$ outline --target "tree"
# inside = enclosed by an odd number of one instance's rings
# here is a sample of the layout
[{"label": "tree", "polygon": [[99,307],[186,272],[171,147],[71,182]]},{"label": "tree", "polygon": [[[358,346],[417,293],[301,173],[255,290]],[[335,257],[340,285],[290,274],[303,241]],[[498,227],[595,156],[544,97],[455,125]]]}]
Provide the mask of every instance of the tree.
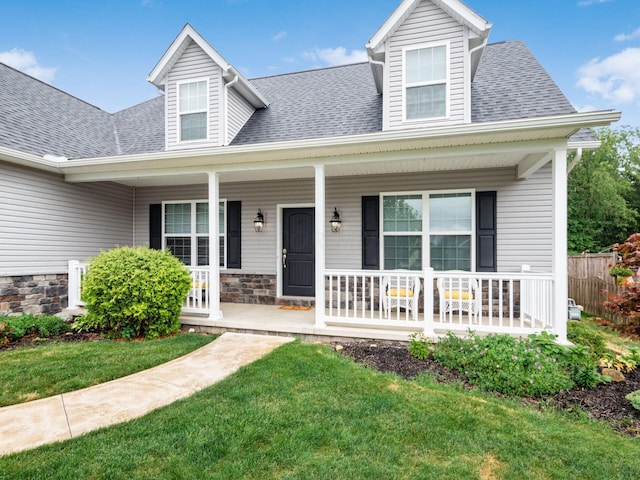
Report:
[{"label": "tree", "polygon": [[626,126],[618,129],[604,128],[595,131],[596,137],[601,141],[601,145],[597,150],[585,151],[581,160],[569,174],[568,183],[568,245],[570,253],[579,253],[587,250],[595,252],[603,250],[640,229],[640,141],[640,129]]}]

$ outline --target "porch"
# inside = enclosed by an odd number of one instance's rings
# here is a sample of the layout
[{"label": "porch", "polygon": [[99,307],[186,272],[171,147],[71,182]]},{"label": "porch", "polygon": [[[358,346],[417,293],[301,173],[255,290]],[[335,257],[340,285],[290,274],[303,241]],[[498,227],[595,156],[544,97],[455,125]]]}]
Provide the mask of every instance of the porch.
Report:
[{"label": "porch", "polygon": [[[211,290],[208,267],[189,267],[192,283],[192,287],[184,302],[181,320],[184,325],[204,330],[223,330],[259,332],[288,335],[301,335],[306,337],[369,338],[404,341],[413,333],[421,333],[428,337],[436,338],[450,331],[460,335],[471,329],[479,333],[504,333],[519,336],[545,331],[558,335],[560,342],[566,337],[566,318],[555,319],[553,315],[553,274],[532,272],[524,265],[522,271],[514,274],[504,273],[440,272],[429,269],[423,272],[397,271],[366,271],[324,270],[324,308],[289,308],[285,305],[212,302],[211,295],[219,295],[220,289]],[[81,305],[80,288],[82,277],[86,272],[86,264],[72,261],[69,270],[69,307]],[[296,303],[294,299],[279,298],[285,302]],[[212,309],[211,304],[219,304],[219,312]]]}]

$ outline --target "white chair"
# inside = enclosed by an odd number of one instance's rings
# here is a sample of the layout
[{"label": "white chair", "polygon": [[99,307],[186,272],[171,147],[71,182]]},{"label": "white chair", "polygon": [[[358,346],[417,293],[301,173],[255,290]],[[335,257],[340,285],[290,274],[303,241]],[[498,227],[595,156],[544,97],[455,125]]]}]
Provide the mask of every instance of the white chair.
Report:
[{"label": "white chair", "polygon": [[419,278],[411,276],[406,276],[399,272],[398,275],[389,275],[382,278],[381,293],[383,309],[385,317],[389,318],[392,310],[401,308],[407,311],[411,312],[412,320],[417,320],[420,288],[421,286]]},{"label": "white chair", "polygon": [[439,294],[439,307],[441,322],[447,313],[451,314],[454,312],[467,312],[472,318],[473,323],[477,323],[479,313],[480,313],[482,297],[478,282],[476,279],[455,276],[459,273],[468,274],[468,272],[451,271],[446,273],[448,277],[439,277],[437,281],[437,286]]}]

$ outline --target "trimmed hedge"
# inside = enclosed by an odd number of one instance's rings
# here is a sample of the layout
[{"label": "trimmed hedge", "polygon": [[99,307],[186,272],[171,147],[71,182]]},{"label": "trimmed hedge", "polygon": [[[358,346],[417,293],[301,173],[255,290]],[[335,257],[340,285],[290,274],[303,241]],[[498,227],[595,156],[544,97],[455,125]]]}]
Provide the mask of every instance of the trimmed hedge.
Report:
[{"label": "trimmed hedge", "polygon": [[95,328],[108,331],[115,336],[126,338],[142,337],[155,338],[178,332],[180,327],[179,315],[186,296],[190,288],[190,274],[181,262],[169,252],[150,249],[146,247],[120,247],[100,254],[91,261],[82,286],[82,299],[86,302],[88,314],[77,321],[76,326],[81,329]]}]

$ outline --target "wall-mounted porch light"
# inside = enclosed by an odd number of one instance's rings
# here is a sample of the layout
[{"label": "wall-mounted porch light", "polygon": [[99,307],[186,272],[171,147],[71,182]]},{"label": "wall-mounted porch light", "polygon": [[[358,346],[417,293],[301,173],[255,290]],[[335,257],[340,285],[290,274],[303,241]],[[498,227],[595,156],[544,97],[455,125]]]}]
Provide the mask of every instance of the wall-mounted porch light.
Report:
[{"label": "wall-mounted porch light", "polygon": [[262,232],[264,228],[265,224],[264,216],[261,211],[260,209],[259,209],[256,217],[253,223],[254,223],[254,228],[256,232]]},{"label": "wall-mounted porch light", "polygon": [[334,212],[330,220],[331,231],[334,232],[339,232],[341,228],[341,219],[339,214],[337,210],[338,209],[334,207]]}]

